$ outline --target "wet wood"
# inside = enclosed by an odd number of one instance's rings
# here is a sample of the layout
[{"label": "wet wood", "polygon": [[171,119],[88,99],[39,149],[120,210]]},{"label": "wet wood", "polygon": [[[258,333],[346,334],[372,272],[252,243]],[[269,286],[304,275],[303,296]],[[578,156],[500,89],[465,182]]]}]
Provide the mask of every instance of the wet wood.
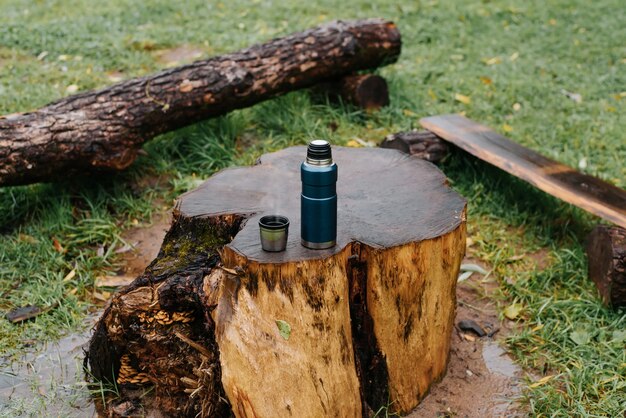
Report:
[{"label": "wet wood", "polygon": [[344,77],[334,82],[322,83],[317,90],[326,93],[331,99],[336,100],[340,99],[359,108],[369,111],[374,111],[389,105],[390,100],[387,82],[383,77],[373,74],[353,74]]},{"label": "wet wood", "polygon": [[420,121],[423,127],[471,154],[515,176],[556,197],[583,209],[610,222],[626,228],[626,191],[598,178],[581,173],[572,168],[557,162],[518,144],[486,127],[459,115],[444,115],[424,118]]},{"label": "wet wood", "polygon": [[[155,385],[157,407],[171,415],[225,416],[232,411],[236,417],[362,417],[391,403],[391,409],[404,414],[416,406],[431,385],[445,374],[454,316],[456,279],[465,249],[465,201],[446,186],[444,175],[431,164],[393,150],[336,148],[332,149],[339,168],[338,244],[333,249],[317,251],[301,247],[299,233],[300,164],[305,154],[305,147],[296,147],[263,156],[257,166],[223,170],[193,191],[182,196],[177,205],[173,224],[156,261],[127,289],[117,296],[98,324],[88,357],[94,375],[104,378],[111,369],[123,390],[122,403],[133,397],[128,388]],[[285,252],[271,254],[260,249],[258,221],[261,216],[277,213],[290,218],[290,234]],[[198,370],[212,367],[210,376]]]},{"label": "wet wood", "polygon": [[589,276],[594,282],[604,303],[615,308],[626,306],[626,229],[618,227],[602,226],[597,227],[592,231],[587,240],[586,249],[588,260],[588,270]]},{"label": "wet wood", "polygon": [[401,44],[399,31],[392,22],[376,19],[348,22],[338,21],[237,52],[200,61],[145,77],[129,80],[101,90],[82,93],[65,98],[33,112],[0,117],[0,186],[25,184],[42,181],[49,181],[76,173],[125,169],[134,161],[143,143],[162,133],[257,103],[299,89],[309,87],[323,81],[334,80],[356,71],[378,67],[395,61],[400,53]]},{"label": "wet wood", "polygon": [[419,158],[435,163],[441,161],[449,152],[448,145],[443,140],[433,133],[428,131],[420,131],[414,130],[412,131],[400,132],[387,136],[384,141],[379,146],[385,148],[396,149]]},{"label": "wet wood", "polygon": [[45,313],[57,307],[59,303],[55,303],[50,306],[45,308],[41,308],[37,306],[31,305],[26,306],[14,309],[6,313],[6,319],[12,323],[18,323],[26,321],[35,318],[40,315]]}]

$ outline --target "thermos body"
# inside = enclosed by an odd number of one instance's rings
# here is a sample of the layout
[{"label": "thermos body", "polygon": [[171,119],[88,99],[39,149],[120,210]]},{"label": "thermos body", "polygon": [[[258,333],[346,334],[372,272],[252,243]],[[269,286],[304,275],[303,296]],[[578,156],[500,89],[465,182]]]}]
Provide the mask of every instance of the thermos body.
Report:
[{"label": "thermos body", "polygon": [[335,162],[328,165],[312,165],[304,161],[301,166],[302,193],[301,198],[301,235],[302,245],[314,249],[323,249],[332,247],[336,244],[337,226],[337,203],[336,184],[338,176],[338,170]]},{"label": "thermos body", "polygon": [[324,140],[313,140],[308,145],[306,158],[301,167],[302,192],[301,197],[301,242],[303,246],[313,249],[324,249],[333,247],[336,243],[337,227],[337,202],[336,185],[338,177],[337,165],[332,161],[332,152],[330,144]]}]

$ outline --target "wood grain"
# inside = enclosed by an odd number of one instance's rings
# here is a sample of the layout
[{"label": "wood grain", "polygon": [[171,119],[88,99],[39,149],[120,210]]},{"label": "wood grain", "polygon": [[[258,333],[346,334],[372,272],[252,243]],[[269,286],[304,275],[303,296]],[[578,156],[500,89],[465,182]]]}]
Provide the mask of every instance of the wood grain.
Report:
[{"label": "wood grain", "polygon": [[421,125],[445,140],[450,142],[473,155],[513,175],[558,198],[585,210],[606,220],[626,228],[626,191],[595,177],[581,173],[572,168],[548,158],[516,143],[485,126],[472,121],[460,115],[444,115],[424,118],[420,120]]}]

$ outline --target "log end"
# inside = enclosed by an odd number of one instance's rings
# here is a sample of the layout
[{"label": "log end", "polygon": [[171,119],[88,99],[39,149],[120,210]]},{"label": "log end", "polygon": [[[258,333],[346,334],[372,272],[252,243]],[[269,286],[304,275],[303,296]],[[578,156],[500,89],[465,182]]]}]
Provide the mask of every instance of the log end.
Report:
[{"label": "log end", "polygon": [[586,252],[588,256],[588,272],[589,276],[594,282],[604,303],[608,306],[615,308],[622,306],[626,306],[626,230],[623,228],[600,225],[595,228],[588,237],[586,247]]}]

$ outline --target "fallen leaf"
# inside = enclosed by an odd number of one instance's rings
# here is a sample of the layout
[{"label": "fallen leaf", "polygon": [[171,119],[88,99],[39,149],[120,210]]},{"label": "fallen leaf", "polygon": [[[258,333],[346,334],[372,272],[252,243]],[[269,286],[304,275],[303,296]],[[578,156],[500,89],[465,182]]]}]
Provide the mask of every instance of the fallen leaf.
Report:
[{"label": "fallen leaf", "polygon": [[482,83],[486,85],[491,85],[492,83],[492,79],[488,77],[484,76],[480,76],[482,77],[479,77]]},{"label": "fallen leaf", "polygon": [[41,61],[42,60],[49,54],[48,51],[42,51],[39,55],[38,53],[37,60]]},{"label": "fallen leaf", "polygon": [[509,258],[508,259],[509,262],[513,262],[521,260],[525,258],[526,256],[526,254],[520,254],[513,256]]},{"label": "fallen leaf", "polygon": [[563,94],[570,99],[577,103],[581,103],[582,101],[582,95],[578,93],[570,92],[564,89],[562,89],[561,92]]},{"label": "fallen leaf", "polygon": [[18,236],[19,241],[24,242],[31,244],[36,244],[40,242],[35,238],[29,235],[20,233]]},{"label": "fallen leaf", "polygon": [[510,61],[512,62],[518,59],[519,58],[519,54],[518,52],[514,52],[509,58]]},{"label": "fallen leaf", "polygon": [[428,89],[428,93],[429,97],[433,100],[437,100],[438,96],[436,95],[432,89]]},{"label": "fallen leaf", "polygon": [[461,273],[458,277],[457,282],[461,282],[466,280],[472,276],[473,272],[469,271],[468,271]]},{"label": "fallen leaf", "polygon": [[553,26],[555,26],[557,24],[557,20],[553,18],[549,20],[548,23]]},{"label": "fallen leaf", "polygon": [[461,264],[460,269],[462,271],[471,272],[475,272],[483,275],[487,275],[488,273],[487,271],[480,266],[476,264],[471,264],[467,263],[469,264]]},{"label": "fallen leaf", "polygon": [[60,253],[64,253],[66,251],[57,239],[53,237],[52,239],[53,241],[53,246],[56,251]]},{"label": "fallen leaf", "polygon": [[511,320],[513,320],[517,318],[520,314],[523,308],[523,305],[519,303],[514,303],[510,305],[504,310],[504,313],[505,317]]},{"label": "fallen leaf", "polygon": [[122,275],[120,276],[102,276],[97,278],[95,282],[95,287],[123,287],[129,285],[135,278],[132,276]]},{"label": "fallen leaf", "polygon": [[69,55],[61,54],[63,55],[59,55],[57,59],[59,60],[57,61],[67,61],[70,57]]},{"label": "fallen leaf", "polygon": [[98,292],[94,291],[92,294],[95,299],[105,302],[107,302],[111,295],[111,293],[109,292]]},{"label": "fallen leaf", "polygon": [[291,332],[291,328],[290,324],[283,320],[275,320],[275,322],[279,331],[280,335],[286,340],[288,340],[290,336]]},{"label": "fallen leaf", "polygon": [[76,269],[72,269],[63,279],[62,282],[66,283],[73,279],[76,275]]},{"label": "fallen leaf", "polygon": [[591,337],[591,336],[586,330],[582,329],[578,329],[572,332],[571,332],[569,336],[571,340],[577,344],[578,345],[585,345],[590,341]]},{"label": "fallen leaf", "polygon": [[362,147],[358,142],[354,140],[350,140],[346,145],[349,147],[352,147],[357,148]]},{"label": "fallen leaf", "polygon": [[535,388],[543,385],[549,381],[554,377],[554,375],[550,375],[542,378],[538,381],[528,386],[530,388]]},{"label": "fallen leaf", "polygon": [[74,93],[78,91],[79,87],[76,84],[72,84],[66,87],[66,92],[69,93]]},{"label": "fallen leaf", "polygon": [[463,333],[462,335],[465,340],[472,342],[474,342],[476,339],[477,338],[472,335]]},{"label": "fallen leaf", "polygon": [[403,112],[404,115],[407,116],[413,117],[417,117],[418,115],[410,110],[406,109],[404,109]]},{"label": "fallen leaf", "polygon": [[468,96],[462,94],[456,93],[454,97],[455,99],[456,100],[466,105],[470,104],[471,102],[471,98]]},{"label": "fallen leaf", "polygon": [[513,127],[505,123],[502,126],[503,131],[508,132],[506,133],[511,132],[513,131]]},{"label": "fallen leaf", "polygon": [[626,330],[614,330],[612,334],[612,342],[621,343],[625,341],[626,341]]},{"label": "fallen leaf", "polygon": [[483,62],[488,66],[500,64],[502,61],[500,57],[492,57],[494,58],[489,58],[483,59]]}]

